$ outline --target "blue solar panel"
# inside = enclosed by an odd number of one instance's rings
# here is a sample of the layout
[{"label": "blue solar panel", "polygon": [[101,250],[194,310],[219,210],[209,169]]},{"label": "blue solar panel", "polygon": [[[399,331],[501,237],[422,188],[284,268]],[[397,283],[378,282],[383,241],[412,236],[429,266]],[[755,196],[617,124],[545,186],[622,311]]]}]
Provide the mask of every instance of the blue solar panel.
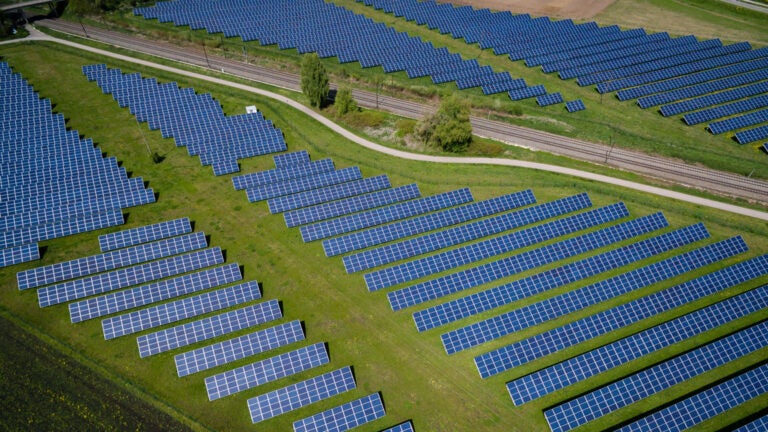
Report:
[{"label": "blue solar panel", "polygon": [[734,135],[736,140],[739,144],[745,144],[764,139],[768,137],[768,125],[760,126],[756,128],[738,132]]},{"label": "blue solar panel", "polygon": [[40,308],[114,290],[187,272],[223,263],[223,255],[219,246],[192,253],[152,262],[99,274],[82,279],[78,279],[38,289],[38,295]]},{"label": "blue solar panel", "polygon": [[761,123],[768,122],[768,109],[764,109],[754,112],[711,123],[708,125],[708,129],[711,133],[716,134],[747,127]]},{"label": "blue solar panel", "polygon": [[[629,264],[665,250],[670,250],[708,237],[709,235],[702,224],[692,226],[648,239],[559,267],[461,298],[414,313],[414,320],[420,332],[490,310],[530,296],[568,284]],[[506,330],[507,326],[491,324],[507,324],[507,314],[476,324],[488,330],[502,327]],[[623,282],[619,285],[625,289],[634,289]],[[493,331],[494,336],[498,337],[505,333]],[[456,331],[452,336],[469,329],[464,328]],[[522,325],[529,320],[522,320],[515,324]],[[444,341],[449,341],[453,338],[446,335]],[[523,308],[513,313],[521,313]],[[696,260],[693,265],[699,264]]]},{"label": "blue solar panel", "polygon": [[137,340],[140,357],[146,357],[240,330],[280,318],[282,314],[279,303],[276,299],[232,311],[145,335],[139,336]]},{"label": "blue solar panel", "polygon": [[638,105],[643,108],[647,108],[659,105],[663,105],[660,109],[662,115],[668,116],[746,97],[767,91],[768,83],[762,82],[741,87],[740,86],[768,78],[768,70],[761,70],[751,73],[728,77],[712,82],[708,81],[700,84],[652,95],[638,99]]},{"label": "blue solar panel", "polygon": [[204,233],[200,232],[124,249],[36,268],[18,273],[17,278],[19,289],[28,289],[102,272],[182,253],[204,248],[208,246]]},{"label": "blue solar panel", "polygon": [[577,99],[575,100],[566,102],[566,108],[569,113],[577,112],[578,111],[585,110],[586,108],[582,100],[581,99]]},{"label": "blue solar panel", "polygon": [[630,404],[651,396],[673,386],[758,350],[768,345],[768,322],[763,322],[676,357],[564,403],[544,411],[545,416],[553,432],[567,431],[580,426]]},{"label": "blue solar panel", "polygon": [[188,233],[192,231],[191,224],[187,217],[178,219],[140,227],[108,234],[100,235],[98,239],[101,250],[103,252],[139,244]]},{"label": "blue solar panel", "polygon": [[768,365],[762,365],[715,386],[707,389],[623,427],[617,430],[624,432],[653,430],[676,431],[690,428],[704,421],[728,410],[740,404],[768,392]]},{"label": "blue solar panel", "polygon": [[497,280],[526,270],[593,250],[665,227],[668,224],[661,213],[640,218],[587,234],[499,260],[388,293],[388,298],[393,310],[397,310]]},{"label": "blue solar panel", "polygon": [[764,308],[768,307],[768,286],[763,286],[656,326],[641,332],[593,350],[507,383],[507,388],[514,403],[520,405],[601,373],[689,338],[692,338],[714,328],[734,321]]},{"label": "blue solar panel", "polygon": [[[717,119],[768,106],[768,94],[722,105],[708,109],[689,113],[683,116],[683,121],[688,125],[693,125]],[[766,92],[768,92],[768,83],[766,83]]]},{"label": "blue solar panel", "polygon": [[4,267],[16,264],[40,259],[39,248],[38,243],[29,243],[29,244],[7,248],[0,250],[0,267]]},{"label": "blue solar panel", "polygon": [[343,368],[255,397],[248,400],[248,405],[251,417],[253,423],[257,423],[287,412],[294,410],[355,388],[356,384],[350,367]]},{"label": "blue solar panel", "polygon": [[389,428],[382,431],[380,432],[415,432],[412,422],[409,420],[405,422]]},{"label": "blue solar panel", "polygon": [[318,205],[285,212],[284,217],[287,227],[294,227],[327,219],[383,206],[420,197],[420,192],[416,183],[384,190]]},{"label": "blue solar panel", "polygon": [[294,194],[323,187],[360,179],[362,175],[358,167],[350,167],[326,173],[320,173],[315,175],[293,179],[287,181],[275,183],[270,183],[253,188],[245,189],[250,203],[286,195]]},{"label": "blue solar panel", "polygon": [[268,205],[270,213],[274,214],[296,209],[315,205],[331,201],[368,193],[392,187],[386,174],[356,181],[352,181],[332,186],[325,187],[305,192],[275,198],[268,201]]},{"label": "blue solar panel", "polygon": [[[472,201],[473,198],[468,188],[461,189],[379,208],[301,227],[303,241],[308,242],[370,227],[414,216],[439,210]],[[326,248],[326,254],[329,256]]]},{"label": "blue solar panel", "polygon": [[528,190],[462,206],[422,216],[409,219],[351,234],[326,240],[322,243],[327,256],[333,256],[352,251],[365,248],[434,230],[499,213],[536,202],[532,192]]},{"label": "blue solar panel", "polygon": [[485,354],[476,357],[475,362],[481,376],[485,378],[544,356],[594,337],[598,336],[695,300],[768,273],[768,254],[733,265],[673,287],[605,311]]},{"label": "blue solar panel", "polygon": [[70,320],[75,323],[142,306],[148,304],[188,294],[215,286],[236,281],[242,278],[237,264],[230,264],[225,266],[213,268],[171,279],[167,279],[131,289],[119,291],[69,304]]},{"label": "blue solar panel", "polygon": [[232,179],[235,190],[242,190],[279,182],[283,182],[297,178],[330,172],[334,170],[334,165],[332,159],[324,159],[303,164],[291,166],[237,176]]},{"label": "blue solar panel", "polygon": [[310,162],[310,157],[306,149],[301,151],[293,152],[281,154],[273,156],[273,158],[276,168],[286,168],[294,165],[298,165]]},{"label": "blue solar panel", "polygon": [[124,223],[124,218],[121,210],[112,210],[107,212],[85,215],[77,218],[64,221],[60,221],[49,224],[33,226],[24,228],[0,232],[0,249],[3,249],[46,240],[63,237],[79,233],[120,225]]},{"label": "blue solar panel", "polygon": [[734,432],[763,432],[768,430],[768,415],[764,415],[764,416],[757,419],[749,423],[734,430]]},{"label": "blue solar panel", "polygon": [[586,193],[573,196],[534,206],[518,211],[504,214],[425,235],[343,257],[345,267],[348,273],[364,270],[466,242],[551,218],[557,217],[570,212],[590,207],[591,203]]},{"label": "blue solar panel", "polygon": [[289,322],[231,339],[174,356],[178,375],[181,377],[254,355],[269,351],[304,339],[303,329],[298,319]]},{"label": "blue solar panel", "polygon": [[205,382],[209,400],[214,400],[286,377],[330,362],[324,343],[318,343],[272,357],[206,378]]},{"label": "blue solar panel", "polygon": [[558,92],[555,93],[538,96],[536,99],[538,106],[549,106],[555,104],[562,103],[563,99],[562,95]]},{"label": "blue solar panel", "polygon": [[370,422],[384,416],[385,410],[379,393],[374,393],[369,395],[338,406],[309,417],[297,421],[293,423],[294,432],[342,432]]},{"label": "blue solar panel", "polygon": [[239,165],[236,158],[233,157],[228,159],[216,161],[212,163],[213,172],[215,176],[220,176],[235,173],[240,171]]}]

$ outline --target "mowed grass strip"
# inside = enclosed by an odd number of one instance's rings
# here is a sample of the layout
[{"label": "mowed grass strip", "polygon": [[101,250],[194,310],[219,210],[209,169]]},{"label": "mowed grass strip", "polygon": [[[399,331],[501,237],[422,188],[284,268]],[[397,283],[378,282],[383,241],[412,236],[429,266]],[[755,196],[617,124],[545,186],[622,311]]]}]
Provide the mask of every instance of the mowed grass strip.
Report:
[{"label": "mowed grass strip", "polygon": [[[80,73],[82,65],[103,62],[133,73],[134,67],[54,45],[31,44],[0,48],[0,54],[38,90],[42,97],[49,97],[68,118],[70,127],[95,140],[107,154],[117,156],[133,175],[142,175],[159,194],[158,203],[128,210],[127,226],[120,229],[187,216],[195,223],[195,230],[211,235],[211,244],[226,249],[228,261],[242,264],[245,278],[261,281],[265,299],[281,299],[286,320],[304,320],[308,343],[328,342],[332,364],[318,370],[213,402],[207,402],[202,374],[177,379],[172,357],[177,351],[140,361],[134,337],[104,342],[99,321],[71,325],[65,305],[39,310],[34,293],[19,293],[15,285],[15,271],[98,253],[96,232],[43,243],[47,248],[42,260],[5,269],[0,274],[0,303],[37,331],[60,340],[120,378],[199,422],[201,427],[219,430],[252,429],[245,402],[248,398],[345,365],[353,365],[359,388],[345,397],[319,403],[260,425],[266,430],[290,430],[291,422],[380,389],[389,414],[382,420],[359,430],[371,432],[412,417],[418,430],[447,431],[547,430],[539,405],[513,407],[502,383],[512,375],[503,375],[484,381],[479,378],[471,358],[477,351],[446,357],[438,336],[417,334],[409,311],[391,312],[384,293],[368,293],[360,276],[345,274],[340,258],[326,259],[319,243],[303,244],[297,229],[287,230],[282,217],[269,214],[265,205],[248,203],[243,192],[234,191],[229,177],[214,177],[209,167],[201,167],[198,160],[142,124]],[[244,113],[244,106],[254,104],[285,133],[290,151],[307,149],[315,160],[332,156],[337,167],[360,166],[365,176],[388,174],[394,186],[417,182],[424,196],[468,186],[478,200],[532,187],[540,202],[588,191],[596,207],[624,200],[634,217],[662,210],[673,228],[704,221],[715,239],[743,233],[754,254],[768,252],[768,224],[727,213],[712,211],[605,185],[557,175],[510,168],[427,164],[400,160],[370,152],[340,138],[306,117],[267,99],[145,69],[142,73],[213,94],[228,114]],[[243,173],[273,168],[271,156],[243,160]],[[213,374],[266,357],[265,355],[209,371]],[[147,148],[167,157],[161,164],[153,164]],[[638,368],[651,364],[638,361]]]}]

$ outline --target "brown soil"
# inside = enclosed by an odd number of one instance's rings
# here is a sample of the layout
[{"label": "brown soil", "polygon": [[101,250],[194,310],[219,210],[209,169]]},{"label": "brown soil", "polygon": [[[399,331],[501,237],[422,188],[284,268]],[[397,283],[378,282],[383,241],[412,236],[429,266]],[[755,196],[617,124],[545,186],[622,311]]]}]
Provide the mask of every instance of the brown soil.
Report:
[{"label": "brown soil", "polygon": [[561,18],[584,19],[590,19],[602,11],[617,0],[451,0],[450,2],[457,5],[472,5],[475,9],[488,8],[495,11],[510,11],[514,13],[528,13],[534,16],[549,16]]}]

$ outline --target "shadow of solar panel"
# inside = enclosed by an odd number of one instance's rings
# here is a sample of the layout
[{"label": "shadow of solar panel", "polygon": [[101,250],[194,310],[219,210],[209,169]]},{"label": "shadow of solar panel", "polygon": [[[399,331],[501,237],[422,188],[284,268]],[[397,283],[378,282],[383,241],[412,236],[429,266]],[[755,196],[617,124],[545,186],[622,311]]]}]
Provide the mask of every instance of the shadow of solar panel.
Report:
[{"label": "shadow of solar panel", "polygon": [[342,259],[348,273],[364,270],[473,240],[505,231],[589,207],[591,203],[587,194],[580,194],[575,196],[564,198],[510,213],[503,214],[467,224],[392,244],[346,256]]},{"label": "shadow of solar panel", "polygon": [[367,286],[372,291],[381,289],[488,258],[568,234],[617,219],[628,216],[628,212],[622,202],[612,205],[563,218],[522,230],[495,237],[447,251],[369,273],[364,275]]},{"label": "shadow of solar panel", "polygon": [[678,430],[687,429],[756,397],[765,394],[768,390],[768,365],[763,365],[741,374],[727,381],[693,395],[659,411],[653,413],[619,429],[621,432],[645,430],[649,428],[659,428],[659,430]]},{"label": "shadow of solar panel", "polygon": [[336,255],[427,232],[492,215],[530,204],[535,203],[535,198],[530,190],[506,195],[414,218],[327,240],[322,243],[327,256]]},{"label": "shadow of solar panel", "polygon": [[768,273],[768,255],[764,255],[716,271],[673,287],[630,302],[524,340],[475,357],[475,362],[481,377],[486,378],[576,344],[628,325],[738,284]]},{"label": "shadow of solar panel", "polygon": [[199,232],[124,249],[36,268],[17,273],[18,286],[20,290],[28,289],[115,269],[191,251],[206,248],[208,244],[204,233]]},{"label": "shadow of solar panel", "polygon": [[[692,226],[657,236],[620,248],[578,261],[461,298],[414,313],[414,320],[420,332],[433,328],[499,307],[521,299],[602,273],[677,247],[710,237],[702,224]],[[492,325],[501,320],[501,316],[487,319],[476,326],[488,329],[484,334],[492,334],[496,337],[504,333],[493,331],[501,327]],[[621,283],[618,289],[632,289],[626,283]],[[529,320],[519,320],[516,325],[523,325]],[[510,315],[517,314],[526,308],[508,313]],[[507,324],[508,314],[504,314],[503,323]],[[574,301],[574,309],[580,306]],[[461,329],[451,333],[455,334],[465,329]],[[608,295],[609,289],[601,295]],[[547,316],[543,312],[541,317]],[[612,292],[614,296],[619,294]]]},{"label": "shadow of solar panel", "polygon": [[154,241],[166,238],[188,233],[192,231],[190,220],[187,217],[173,220],[117,232],[108,234],[100,235],[98,239],[101,251],[105,252],[121,248]]},{"label": "shadow of solar panel", "polygon": [[335,395],[354,389],[356,385],[351,369],[349,366],[264,394],[248,400],[248,405],[251,417],[253,423],[257,423],[287,412],[291,411],[328,398]]},{"label": "shadow of solar panel", "polygon": [[206,378],[205,382],[209,400],[211,401],[286,377],[329,363],[329,358],[324,343],[318,343],[272,357]]},{"label": "shadow of solar panel", "polygon": [[246,190],[249,202],[255,202],[311,190],[334,185],[351,181],[361,179],[362,175],[358,167],[350,167],[327,173],[321,173],[316,175],[298,178],[278,183],[269,184]]},{"label": "shadow of solar panel", "polygon": [[25,245],[17,246],[0,250],[0,267],[5,267],[16,264],[40,259],[39,248],[38,243],[31,243]]},{"label": "shadow of solar panel", "polygon": [[407,185],[384,190],[318,205],[290,211],[284,213],[284,218],[288,227],[293,227],[332,218],[408,200],[420,197],[420,192],[417,185],[415,183]]},{"label": "shadow of solar panel", "polygon": [[171,350],[261,324],[281,318],[282,314],[279,304],[277,300],[271,300],[232,311],[145,335],[139,336],[137,340],[140,356],[142,358]]},{"label": "shadow of solar panel", "polygon": [[372,177],[363,179],[320,188],[308,191],[271,199],[268,202],[270,213],[274,214],[320,204],[340,199],[354,196],[389,188],[391,187],[390,181],[386,175]]},{"label": "shadow of solar panel", "polygon": [[586,108],[582,100],[578,99],[575,100],[566,102],[566,110],[570,113],[576,112],[578,111],[585,110]]},{"label": "shadow of solar panel", "polygon": [[[450,354],[499,338],[508,334],[552,320],[593,305],[668,279],[746,251],[746,246],[741,239],[737,237],[641,268],[599,282],[559,296],[528,305],[522,308],[466,326],[442,335],[442,340],[446,351]],[[664,266],[680,265],[670,270]]]},{"label": "shadow of solar panel", "polygon": [[293,424],[293,428],[295,432],[342,432],[368,423],[384,416],[385,410],[379,393],[377,392],[356,400],[349,402],[295,422]]},{"label": "shadow of solar panel", "polygon": [[177,370],[177,374],[181,377],[205,370],[224,364],[282,347],[304,339],[303,329],[298,319],[290,322],[268,328],[177,355],[174,358]]},{"label": "shadow of solar panel", "polygon": [[321,159],[323,160],[314,161],[296,165],[292,165],[280,168],[237,176],[232,179],[235,190],[242,190],[256,187],[272,183],[282,182],[296,178],[334,171],[335,168],[332,159]]},{"label": "shadow of solar panel", "polygon": [[[301,227],[300,231],[305,242],[317,240],[399,220],[440,210],[473,201],[472,194],[468,188],[461,189],[422,198],[350,215]],[[324,242],[324,248],[333,243],[333,239]],[[325,255],[328,255],[328,248]]]},{"label": "shadow of solar panel", "polygon": [[[768,345],[768,323],[763,322],[661,363],[560,405],[544,411],[545,416],[553,432],[571,430],[623,407],[658,393],[664,390],[749,354]],[[611,404],[604,404],[606,396],[611,399]]]},{"label": "shadow of solar panel", "polygon": [[79,233],[120,225],[124,223],[124,218],[121,210],[112,210],[107,212],[86,215],[76,218],[44,225],[38,225],[4,232],[0,233],[0,248],[5,249],[31,243],[63,237]]},{"label": "shadow of solar panel", "polygon": [[460,272],[427,281],[388,293],[388,297],[393,310],[397,310],[497,280],[539,266],[570,257],[659,229],[668,226],[660,212],[574,238],[468,269]]},{"label": "shadow of solar panel", "polygon": [[[73,321],[94,318],[86,313],[101,316],[193,293],[243,279],[236,263],[220,267],[141,287],[78,303],[70,304],[70,314]],[[111,339],[189,318],[233,305],[260,298],[260,293],[257,282],[249,282],[188,298],[143,309],[103,320],[102,325],[105,340]]]},{"label": "shadow of solar panel", "polygon": [[89,296],[106,292],[187,272],[222,263],[223,255],[219,246],[179,256],[168,258],[139,265],[57,284],[38,289],[38,295],[40,307],[45,307]]},{"label": "shadow of solar panel", "polygon": [[768,287],[762,287],[747,292],[656,326],[649,329],[585,353],[518,379],[507,383],[507,388],[514,403],[520,405],[638,358],[753,313],[768,305]]}]

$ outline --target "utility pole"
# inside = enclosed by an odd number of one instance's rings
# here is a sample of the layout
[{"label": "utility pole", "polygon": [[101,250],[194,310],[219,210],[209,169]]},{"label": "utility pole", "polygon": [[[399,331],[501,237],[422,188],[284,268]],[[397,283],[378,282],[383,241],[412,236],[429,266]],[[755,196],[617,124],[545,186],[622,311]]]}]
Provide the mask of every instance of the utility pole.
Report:
[{"label": "utility pole", "polygon": [[201,42],[203,49],[206,62],[208,68],[212,68],[211,67],[207,53],[207,51],[204,40]]}]

